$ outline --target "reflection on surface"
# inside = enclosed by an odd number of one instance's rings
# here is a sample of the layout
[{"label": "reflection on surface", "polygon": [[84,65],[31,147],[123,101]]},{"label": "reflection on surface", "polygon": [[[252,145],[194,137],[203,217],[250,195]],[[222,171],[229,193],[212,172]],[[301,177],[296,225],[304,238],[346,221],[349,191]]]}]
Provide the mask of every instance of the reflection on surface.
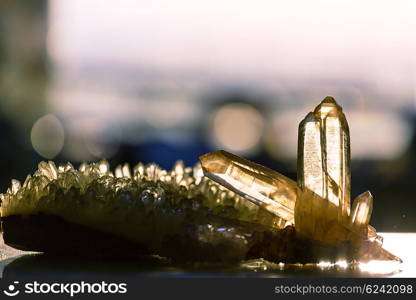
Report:
[{"label": "reflection on surface", "polygon": [[[286,264],[282,263],[274,264],[261,259],[252,260],[243,262],[239,265],[202,264],[174,265],[167,259],[156,256],[150,256],[138,261],[132,261],[117,259],[111,261],[105,260],[92,260],[68,258],[59,258],[41,254],[25,254],[21,251],[13,251],[2,243],[1,248],[2,256],[0,266],[4,267],[3,277],[69,276],[74,277],[97,276],[110,277],[115,276],[138,277],[294,277],[298,276],[317,277],[415,277],[416,260],[411,253],[416,245],[416,233],[382,233],[387,249],[396,253],[404,260],[403,264],[380,261],[373,261],[366,263],[349,264],[342,260],[336,262],[322,261],[317,264]],[[6,250],[9,256],[4,256]]]},{"label": "reflection on surface", "polygon": [[54,257],[42,254],[31,254],[18,257],[7,264],[3,271],[3,278],[20,277],[97,277],[112,277],[116,276],[131,277],[274,277],[278,278],[287,277],[381,277],[390,276],[400,271],[396,269],[385,269],[383,264],[369,265],[363,268],[361,264],[351,264],[322,262],[318,264],[286,264],[282,263],[276,264],[259,259],[244,261],[239,264],[230,265],[224,264],[202,263],[179,265],[172,264],[168,259],[155,256],[146,257],[139,261],[116,260],[102,260]]},{"label": "reflection on surface", "polygon": [[374,260],[366,263],[360,263],[359,265],[359,269],[363,272],[374,274],[381,274],[379,275],[388,274],[393,274],[400,273],[401,269],[401,264],[396,261],[378,261]]}]

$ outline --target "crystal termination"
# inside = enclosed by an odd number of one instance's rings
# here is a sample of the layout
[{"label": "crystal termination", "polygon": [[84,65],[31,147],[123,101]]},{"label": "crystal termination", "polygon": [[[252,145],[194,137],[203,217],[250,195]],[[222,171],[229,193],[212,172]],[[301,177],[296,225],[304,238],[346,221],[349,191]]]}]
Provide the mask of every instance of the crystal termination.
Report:
[{"label": "crystal termination", "polygon": [[298,151],[298,179],[297,183],[274,171],[248,161],[225,151],[219,151],[202,155],[200,159],[205,176],[219,183],[275,215],[280,220],[277,227],[282,228],[290,224],[294,224],[296,231],[299,235],[311,240],[336,247],[348,244],[357,257],[362,260],[372,259],[401,261],[400,259],[382,248],[382,237],[378,236],[374,228],[369,223],[373,207],[373,197],[368,191],[360,195],[354,200],[352,210],[350,209],[351,161],[349,126],[341,107],[337,104],[333,97],[327,97],[299,124]]}]

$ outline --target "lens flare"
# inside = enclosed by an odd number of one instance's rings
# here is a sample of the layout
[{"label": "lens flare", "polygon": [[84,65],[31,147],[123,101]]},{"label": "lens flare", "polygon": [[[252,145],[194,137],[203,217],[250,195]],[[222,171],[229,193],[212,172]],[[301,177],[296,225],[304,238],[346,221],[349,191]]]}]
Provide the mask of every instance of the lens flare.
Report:
[{"label": "lens flare", "polygon": [[264,122],[262,115],[253,107],[249,105],[240,103],[232,103],[224,106],[214,113],[213,119],[212,130],[213,138],[218,145],[226,150],[240,152],[247,152],[253,149],[259,142],[263,132]]}]

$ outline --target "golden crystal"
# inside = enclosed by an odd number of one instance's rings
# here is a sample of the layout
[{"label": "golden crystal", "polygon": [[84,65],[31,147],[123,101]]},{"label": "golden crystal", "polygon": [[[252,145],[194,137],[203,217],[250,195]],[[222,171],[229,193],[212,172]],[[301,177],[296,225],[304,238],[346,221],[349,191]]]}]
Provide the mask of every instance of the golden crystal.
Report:
[{"label": "golden crystal", "polygon": [[314,112],[309,113],[299,125],[298,148],[298,195],[295,210],[295,218],[296,228],[299,233],[316,240],[336,244],[347,238],[348,231],[338,227],[339,223],[346,226],[350,210],[350,141],[348,124],[341,108],[332,97],[327,97],[315,108]]},{"label": "golden crystal", "polygon": [[258,205],[277,217],[277,227],[282,227],[290,223],[294,223],[296,231],[300,236],[334,246],[340,246],[346,243],[350,244],[354,252],[363,260],[375,258],[383,260],[401,260],[382,248],[382,239],[369,224],[373,206],[373,198],[370,192],[366,192],[358,196],[354,201],[352,211],[350,211],[350,186],[351,182],[350,157],[350,140],[348,124],[342,109],[332,97],[327,97],[299,124],[298,151],[298,179],[297,183],[277,172],[222,150],[202,155],[200,159],[204,175]]},{"label": "golden crystal", "polygon": [[[310,191],[331,202],[333,207],[337,209],[336,213],[338,220],[343,221],[347,219],[350,211],[350,141],[348,124],[340,106],[335,101],[332,97],[326,97],[316,108],[313,113],[309,113],[299,126],[298,149],[298,185],[300,189]],[[332,211],[328,214],[332,215]]]},{"label": "golden crystal", "polygon": [[202,168],[205,176],[217,182],[245,198],[286,221],[284,224],[288,222],[294,223],[294,210],[296,198],[297,188],[296,182],[275,171],[254,163],[222,150],[211,153],[209,153],[200,157]]}]

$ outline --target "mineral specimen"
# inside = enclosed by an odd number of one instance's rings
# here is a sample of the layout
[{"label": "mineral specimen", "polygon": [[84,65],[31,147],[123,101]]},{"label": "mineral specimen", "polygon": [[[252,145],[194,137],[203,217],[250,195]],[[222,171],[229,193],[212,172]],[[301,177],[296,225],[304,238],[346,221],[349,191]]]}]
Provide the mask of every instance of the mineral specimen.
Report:
[{"label": "mineral specimen", "polygon": [[332,98],[328,98],[300,124],[298,183],[274,171],[224,151],[219,151],[201,156],[201,163],[191,168],[178,161],[170,171],[161,169],[155,164],[138,164],[132,168],[127,164],[116,167],[113,174],[107,161],[80,165],[78,169],[69,163],[57,167],[53,162],[41,162],[34,175],[28,175],[23,184],[15,179],[5,194],[0,194],[3,237],[6,243],[19,249],[55,253],[86,255],[85,247],[97,257],[101,254],[127,257],[155,254],[179,261],[233,262],[248,259],[263,258],[273,262],[309,263],[323,261],[368,261],[374,259],[400,260],[380,247],[383,241],[369,224],[374,200],[369,192],[356,197],[350,213],[350,156],[348,126],[341,109]]},{"label": "mineral specimen", "polygon": [[381,247],[382,238],[376,234],[375,229],[369,225],[374,200],[368,191],[354,199],[352,213],[350,213],[350,140],[348,124],[342,109],[332,97],[327,97],[299,124],[298,153],[298,174],[297,189],[293,181],[274,171],[250,162],[224,151],[219,151],[207,154],[200,158],[203,170],[206,176],[221,184],[273,213],[279,218],[287,222],[294,223],[296,231],[299,235],[314,241],[337,247],[346,244],[362,259],[371,257],[383,260],[401,260]]}]

